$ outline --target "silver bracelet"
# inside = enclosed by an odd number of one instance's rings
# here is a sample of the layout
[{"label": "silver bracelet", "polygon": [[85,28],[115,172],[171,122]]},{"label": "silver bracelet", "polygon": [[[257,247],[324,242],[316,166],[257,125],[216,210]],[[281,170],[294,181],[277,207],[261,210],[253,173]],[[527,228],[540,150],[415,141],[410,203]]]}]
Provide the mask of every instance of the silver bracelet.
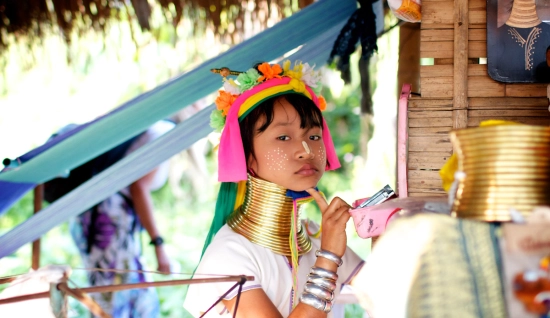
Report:
[{"label": "silver bracelet", "polygon": [[310,274],[318,275],[324,278],[326,278],[334,281],[335,282],[337,281],[338,277],[338,276],[335,272],[319,267],[312,267],[310,270]]},{"label": "silver bracelet", "polygon": [[332,301],[334,299],[334,295],[333,292],[326,289],[318,285],[311,283],[306,283],[304,289],[305,292],[312,294],[320,298],[328,301]]},{"label": "silver bracelet", "polygon": [[332,302],[323,300],[315,296],[315,295],[304,292],[300,297],[300,302],[301,302],[310,306],[318,310],[322,311],[326,313],[330,312],[332,308]]},{"label": "silver bracelet", "polygon": [[325,306],[326,307],[322,310],[326,313],[329,313],[332,309],[333,304],[332,301],[326,301]]},{"label": "silver bracelet", "polygon": [[343,260],[335,254],[331,252],[324,250],[320,249],[315,252],[315,254],[318,258],[319,256],[334,262],[339,267],[343,264]]},{"label": "silver bracelet", "polygon": [[332,280],[319,276],[319,275],[310,274],[309,273],[307,282],[310,282],[325,288],[328,289],[333,292],[336,288],[336,283]]}]

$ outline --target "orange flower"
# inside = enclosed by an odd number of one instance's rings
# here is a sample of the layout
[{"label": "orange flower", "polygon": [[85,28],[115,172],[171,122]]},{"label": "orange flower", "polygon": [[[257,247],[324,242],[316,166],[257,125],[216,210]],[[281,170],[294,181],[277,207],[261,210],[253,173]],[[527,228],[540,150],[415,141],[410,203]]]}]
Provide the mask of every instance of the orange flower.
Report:
[{"label": "orange flower", "polygon": [[318,98],[319,106],[320,110],[323,111],[326,109],[327,105],[325,98],[323,96],[319,96]]},{"label": "orange flower", "polygon": [[271,66],[267,63],[265,62],[259,66],[258,70],[264,75],[258,78],[258,82],[262,82],[262,81],[274,78],[282,78],[279,74],[283,71],[281,67],[277,64],[275,64]]},{"label": "orange flower", "polygon": [[238,96],[236,95],[231,94],[225,91],[220,90],[219,92],[219,96],[216,98],[215,103],[217,107],[218,110],[221,110],[224,116],[228,116],[227,115],[231,106],[234,102]]}]

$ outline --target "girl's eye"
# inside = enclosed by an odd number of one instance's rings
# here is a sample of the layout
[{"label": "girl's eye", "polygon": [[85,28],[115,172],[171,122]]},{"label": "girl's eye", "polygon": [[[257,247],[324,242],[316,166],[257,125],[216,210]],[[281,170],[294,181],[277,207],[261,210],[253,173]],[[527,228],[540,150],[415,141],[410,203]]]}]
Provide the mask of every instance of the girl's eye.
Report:
[{"label": "girl's eye", "polygon": [[289,140],[291,138],[288,136],[285,135],[277,137],[278,140],[285,141]]},{"label": "girl's eye", "polygon": [[317,141],[321,139],[322,138],[318,135],[313,135],[308,138],[313,141]]}]

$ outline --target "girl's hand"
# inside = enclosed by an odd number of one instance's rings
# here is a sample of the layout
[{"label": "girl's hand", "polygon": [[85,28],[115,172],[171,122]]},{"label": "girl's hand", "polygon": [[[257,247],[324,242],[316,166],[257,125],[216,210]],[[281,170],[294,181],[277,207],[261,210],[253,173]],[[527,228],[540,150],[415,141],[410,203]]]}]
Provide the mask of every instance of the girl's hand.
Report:
[{"label": "girl's hand", "polygon": [[347,245],[346,224],[350,217],[349,211],[351,207],[344,201],[340,198],[336,197],[328,204],[321,194],[314,189],[311,188],[306,190],[315,200],[321,211],[322,215],[322,225],[321,248],[322,249],[333,253],[340,257],[344,255]]}]

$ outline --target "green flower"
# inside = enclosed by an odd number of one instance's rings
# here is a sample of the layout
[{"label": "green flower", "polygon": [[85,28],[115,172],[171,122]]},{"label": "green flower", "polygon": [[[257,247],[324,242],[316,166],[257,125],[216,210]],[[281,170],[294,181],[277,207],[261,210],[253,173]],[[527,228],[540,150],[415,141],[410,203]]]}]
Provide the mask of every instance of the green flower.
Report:
[{"label": "green flower", "polygon": [[260,74],[256,69],[252,68],[250,69],[244,73],[239,74],[237,78],[237,82],[239,83],[239,89],[241,93],[253,87],[259,83],[257,81],[260,76]]},{"label": "green flower", "polygon": [[217,110],[212,111],[210,118],[210,126],[217,132],[221,132],[225,124],[226,120],[225,116],[223,116],[223,112],[220,110],[215,109]]},{"label": "green flower", "polygon": [[311,86],[310,87],[314,92],[316,95],[320,95],[320,94],[322,90],[322,85],[320,81],[318,82],[317,83],[315,87]]}]

